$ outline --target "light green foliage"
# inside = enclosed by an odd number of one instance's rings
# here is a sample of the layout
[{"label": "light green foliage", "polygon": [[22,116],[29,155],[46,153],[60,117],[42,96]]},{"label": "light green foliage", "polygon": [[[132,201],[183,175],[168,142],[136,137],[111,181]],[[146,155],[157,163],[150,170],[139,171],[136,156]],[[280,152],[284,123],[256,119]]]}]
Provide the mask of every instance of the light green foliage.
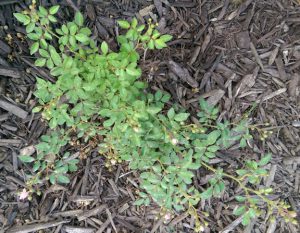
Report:
[{"label": "light green foliage", "polygon": [[[233,213],[237,215],[245,214],[245,225],[252,218],[259,215],[256,199],[250,199],[249,192],[258,195],[258,199],[270,202],[264,193],[247,188],[245,184],[259,184],[262,176],[267,173],[264,167],[270,160],[270,156],[265,157],[259,162],[247,161],[244,168],[238,170],[236,177],[224,173],[222,169],[215,169],[208,165],[210,160],[216,156],[216,152],[240,141],[241,146],[246,146],[246,141],[251,138],[246,120],[232,126],[229,122],[217,122],[218,109],[210,106],[203,100],[200,101],[199,123],[187,125],[189,114],[176,106],[170,106],[168,93],[158,92],[145,94],[146,83],[139,80],[141,73],[138,63],[140,57],[138,49],[161,49],[167,47],[166,43],[172,39],[171,35],[161,35],[153,24],[139,25],[135,18],[130,22],[122,20],[117,22],[120,28],[125,29],[125,33],[117,37],[119,51],[112,51],[104,40],[99,46],[91,37],[92,32],[84,26],[84,17],[77,11],[73,21],[61,25],[55,24],[56,30],[50,25],[57,22],[54,15],[58,10],[59,6],[53,6],[48,10],[42,7],[37,10],[33,6],[30,12],[16,13],[15,17],[26,26],[27,35],[33,42],[29,53],[37,55],[35,65],[48,67],[57,80],[54,84],[37,78],[37,89],[35,93],[40,105],[33,110],[42,113],[43,118],[49,122],[52,133],[42,136],[41,141],[37,146],[37,157],[24,156],[19,158],[24,162],[31,163],[35,174],[30,180],[31,185],[42,183],[45,176],[52,183],[69,183],[67,173],[75,171],[78,160],[69,158],[69,153],[62,154],[62,149],[74,135],[80,140],[88,141],[99,135],[105,139],[99,142],[99,154],[118,161],[127,161],[131,169],[140,170],[140,184],[144,192],[139,192],[140,197],[135,203],[139,205],[149,205],[152,199],[164,209],[180,211],[188,209],[189,213],[197,215],[197,211],[192,209],[202,200],[221,196],[225,190],[225,179],[232,179],[242,186],[246,197],[238,198],[244,203]],[[214,174],[207,188],[203,191],[198,190],[193,184],[196,170],[201,167],[208,170]],[[197,229],[199,230],[204,221],[197,219]],[[58,49],[51,45],[53,40],[58,42]]]}]

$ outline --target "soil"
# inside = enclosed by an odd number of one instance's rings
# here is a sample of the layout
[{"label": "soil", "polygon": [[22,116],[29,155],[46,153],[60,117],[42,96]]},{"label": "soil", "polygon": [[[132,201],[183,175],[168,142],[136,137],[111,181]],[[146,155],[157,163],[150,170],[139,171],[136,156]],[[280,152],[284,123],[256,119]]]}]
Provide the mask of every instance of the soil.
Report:
[{"label": "soil", "polygon": [[[211,163],[231,172],[238,168],[246,159],[258,159],[266,152],[271,152],[273,156],[269,169],[269,174],[264,180],[260,187],[271,187],[275,190],[272,198],[284,199],[298,215],[297,219],[300,221],[300,105],[300,8],[299,1],[293,0],[113,0],[40,0],[42,6],[61,5],[61,9],[58,15],[60,22],[68,21],[78,8],[85,16],[87,25],[92,29],[95,39],[99,41],[106,40],[111,46],[115,46],[116,20],[137,17],[140,22],[146,22],[149,18],[158,23],[161,32],[173,35],[173,39],[168,48],[161,51],[146,53],[140,64],[143,70],[143,78],[149,82],[150,89],[169,91],[174,101],[180,104],[192,114],[198,112],[198,99],[203,96],[210,104],[219,106],[221,113],[219,119],[235,121],[247,112],[250,122],[274,133],[265,140],[260,140],[260,131],[253,130],[254,140],[249,143],[247,151],[234,147],[219,155]],[[29,41],[25,36],[25,29],[14,20],[13,13],[27,8],[31,1],[3,0],[0,3],[0,232],[16,233],[33,232],[72,232],[76,233],[97,232],[193,232],[195,220],[185,213],[174,213],[167,222],[160,214],[160,208],[153,202],[150,207],[137,207],[133,205],[138,189],[138,173],[128,170],[126,164],[116,166],[112,171],[108,171],[104,165],[106,159],[93,152],[86,159],[82,159],[79,171],[71,175],[71,184],[66,186],[56,185],[42,186],[42,196],[34,195],[31,201],[21,201],[18,196],[25,186],[24,174],[31,169],[18,161],[18,154],[34,150],[34,145],[38,143],[39,137],[47,131],[47,124],[41,120],[41,115],[30,112],[37,102],[33,94],[36,76],[52,82],[55,81],[47,69],[34,67],[34,57],[29,55]],[[201,216],[209,223],[204,232],[268,232],[299,232],[299,227],[281,220],[271,221],[256,219],[246,228],[242,227],[241,220],[231,213],[236,204],[233,196],[240,191],[234,184],[228,183],[228,188],[221,198],[203,202],[196,208],[200,213],[204,211],[209,212],[209,217]],[[209,176],[199,170],[194,183],[201,186],[208,182]]]}]

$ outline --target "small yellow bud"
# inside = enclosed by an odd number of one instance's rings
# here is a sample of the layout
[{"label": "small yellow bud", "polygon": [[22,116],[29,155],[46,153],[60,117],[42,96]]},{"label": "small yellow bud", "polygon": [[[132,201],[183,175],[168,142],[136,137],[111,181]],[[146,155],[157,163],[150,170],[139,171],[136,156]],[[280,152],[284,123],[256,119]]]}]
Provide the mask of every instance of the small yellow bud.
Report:
[{"label": "small yellow bud", "polygon": [[134,127],[133,130],[137,133],[141,132],[139,131],[141,130],[137,127]]},{"label": "small yellow bud", "polygon": [[118,162],[114,159],[113,159],[110,161],[112,165],[114,165]]}]

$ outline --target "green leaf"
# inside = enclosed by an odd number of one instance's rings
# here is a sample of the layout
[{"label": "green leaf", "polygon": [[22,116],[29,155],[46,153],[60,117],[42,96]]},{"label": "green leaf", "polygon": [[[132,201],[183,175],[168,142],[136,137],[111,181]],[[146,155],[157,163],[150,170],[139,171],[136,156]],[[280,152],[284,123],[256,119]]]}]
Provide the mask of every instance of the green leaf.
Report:
[{"label": "green leaf", "polygon": [[175,112],[174,108],[173,108],[169,109],[169,111],[167,113],[168,118],[171,120],[173,119],[175,115]]},{"label": "green leaf", "polygon": [[34,22],[30,22],[26,27],[26,33],[31,33],[35,28],[35,23]]},{"label": "green leaf", "polygon": [[89,41],[89,37],[84,34],[78,34],[76,35],[75,36],[76,40],[78,40],[80,42],[85,43]]},{"label": "green leaf", "polygon": [[149,49],[154,49],[154,46],[155,44],[153,39],[151,39],[148,43],[147,45]]},{"label": "green leaf", "polygon": [[138,23],[137,19],[135,18],[133,18],[131,22],[131,26],[132,28],[136,28],[136,27]]},{"label": "green leaf", "polygon": [[162,110],[160,107],[148,107],[147,110],[147,112],[151,114],[151,115],[155,115],[156,114]]},{"label": "green leaf", "polygon": [[208,134],[208,136],[206,140],[206,142],[208,145],[212,145],[216,143],[217,139],[220,137],[221,133],[219,130],[215,130]]},{"label": "green leaf", "polygon": [[245,214],[243,217],[242,221],[242,225],[245,226],[247,226],[249,224],[251,219],[250,218],[249,214]]},{"label": "green leaf", "polygon": [[56,14],[58,11],[60,7],[59,5],[54,5],[56,6],[52,6],[49,10],[49,13],[52,15]]},{"label": "green leaf", "polygon": [[235,199],[239,202],[244,202],[246,199],[246,197],[240,196],[236,196]]},{"label": "green leaf", "polygon": [[49,21],[54,23],[58,21],[57,20],[53,15],[48,15],[48,17]]},{"label": "green leaf", "polygon": [[255,218],[256,216],[256,211],[252,208],[251,207],[248,211],[249,217],[251,218]]},{"label": "green leaf", "polygon": [[167,42],[171,41],[173,37],[170,35],[162,35],[160,38],[160,40],[166,43]]},{"label": "green leaf", "polygon": [[264,166],[269,163],[272,157],[272,155],[270,154],[268,154],[262,158],[258,163],[259,166]]},{"label": "green leaf", "polygon": [[122,29],[129,29],[130,27],[130,26],[129,22],[128,22],[124,20],[119,20],[117,21],[119,25]]},{"label": "green leaf", "polygon": [[166,43],[160,39],[155,39],[157,40],[154,40],[155,47],[158,49],[161,49],[167,47]]},{"label": "green leaf", "polygon": [[38,6],[40,7],[37,9],[39,9],[39,13],[43,16],[47,16],[48,12],[47,9],[42,6]]},{"label": "green leaf", "polygon": [[45,65],[46,63],[46,59],[44,58],[39,58],[35,61],[35,65],[41,67]]},{"label": "green leaf", "polygon": [[105,127],[109,127],[113,125],[115,123],[115,119],[113,118],[111,118],[109,119],[105,121],[104,120],[103,126]]},{"label": "green leaf", "polygon": [[69,31],[71,35],[75,35],[78,29],[78,26],[74,23],[70,23]]},{"label": "green leaf", "polygon": [[41,111],[42,109],[42,107],[37,106],[39,107],[34,107],[32,110],[33,113],[36,113]]},{"label": "green leaf", "polygon": [[134,204],[135,205],[140,206],[144,204],[145,200],[146,199],[139,199],[135,201]]},{"label": "green leaf", "polygon": [[213,187],[209,187],[209,188],[200,194],[202,199],[205,199],[203,200],[211,198],[213,193]]},{"label": "green leaf", "polygon": [[106,55],[108,52],[108,45],[104,40],[101,44],[101,50],[103,55]]},{"label": "green leaf", "polygon": [[61,57],[60,56],[56,51],[54,47],[51,45],[49,47],[50,56],[55,65],[57,66],[61,65],[62,61]]},{"label": "green leaf", "polygon": [[248,172],[249,171],[242,169],[238,169],[240,170],[236,170],[236,172],[239,176],[243,176],[247,174]]},{"label": "green leaf", "polygon": [[30,33],[26,35],[28,36],[27,37],[32,40],[39,40],[41,36],[35,33]]},{"label": "green leaf", "polygon": [[181,113],[177,114],[174,118],[175,121],[181,122],[187,120],[187,118],[188,118],[190,114],[188,113]]},{"label": "green leaf", "polygon": [[79,12],[77,11],[75,15],[74,22],[75,20],[75,22],[78,26],[82,26],[84,21],[83,15]]},{"label": "green leaf", "polygon": [[51,58],[49,58],[46,63],[46,65],[48,69],[52,69],[54,66],[54,64]]},{"label": "green leaf", "polygon": [[243,148],[247,146],[247,142],[245,138],[242,138],[240,141],[240,147]]},{"label": "green leaf", "polygon": [[193,172],[189,171],[185,170],[187,171],[180,171],[179,175],[186,184],[190,184],[192,183],[192,179],[194,176]]},{"label": "green leaf", "polygon": [[34,164],[32,170],[33,168],[33,172],[35,172],[39,169],[41,165],[40,161],[36,161]]},{"label": "green leaf", "polygon": [[39,53],[42,57],[47,58],[51,57],[50,56],[48,52],[49,51],[47,51],[43,49],[39,49]]},{"label": "green leaf", "polygon": [[27,163],[33,162],[35,159],[33,157],[26,155],[22,155],[18,157],[22,162]]},{"label": "green leaf", "polygon": [[30,48],[30,55],[31,55],[38,51],[39,47],[39,42],[36,42],[32,44]]},{"label": "green leaf", "polygon": [[246,207],[245,206],[241,206],[237,208],[233,211],[233,213],[234,215],[239,216],[245,213],[246,211]]},{"label": "green leaf", "polygon": [[86,27],[85,28],[81,28],[79,31],[80,33],[85,35],[90,36],[92,33],[90,29]]},{"label": "green leaf", "polygon": [[19,13],[15,13],[13,14],[14,16],[17,20],[25,25],[28,25],[30,22],[31,21],[29,16]]},{"label": "green leaf", "polygon": [[163,94],[160,90],[156,92],[155,95],[155,100],[157,101],[161,100],[162,96],[163,98]]},{"label": "green leaf", "polygon": [[56,179],[55,174],[54,176],[53,174],[49,176],[49,179],[51,184],[55,184],[56,183]]},{"label": "green leaf", "polygon": [[63,33],[67,35],[68,33],[69,35],[69,30],[67,26],[66,25],[62,25],[61,29]]},{"label": "green leaf", "polygon": [[141,74],[141,70],[139,68],[127,67],[126,70],[127,73],[132,76],[140,76]]},{"label": "green leaf", "polygon": [[66,184],[70,182],[70,179],[66,176],[62,175],[58,175],[57,177],[57,181],[60,183]]}]

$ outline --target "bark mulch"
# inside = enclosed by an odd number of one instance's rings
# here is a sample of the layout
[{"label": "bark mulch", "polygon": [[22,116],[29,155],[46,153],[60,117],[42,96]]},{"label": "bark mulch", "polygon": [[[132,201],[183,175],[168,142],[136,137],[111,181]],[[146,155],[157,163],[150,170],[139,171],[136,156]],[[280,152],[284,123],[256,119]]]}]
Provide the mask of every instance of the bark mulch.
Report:
[{"label": "bark mulch", "polygon": [[[297,212],[300,221],[300,84],[300,6],[296,0],[153,0],[80,0],[74,1],[40,0],[44,7],[59,3],[62,8],[58,16],[62,22],[71,17],[75,10],[80,9],[86,17],[88,25],[92,30],[97,41],[106,40],[112,48],[116,45],[114,39],[116,32],[116,19],[136,17],[143,23],[149,18],[159,23],[160,32],[172,34],[174,38],[167,49],[145,54],[141,65],[143,69],[143,78],[147,80],[153,90],[161,89],[171,93],[174,100],[189,110],[192,114],[198,112],[198,99],[203,96],[211,105],[218,105],[221,113],[219,119],[234,121],[247,113],[252,124],[273,132],[271,136],[264,141],[260,141],[260,130],[253,130],[254,140],[249,143],[249,149],[242,150],[234,146],[229,150],[221,153],[211,163],[219,166],[228,172],[233,172],[247,159],[257,159],[267,151],[273,154],[268,176],[264,180],[262,187],[272,187],[274,191],[274,198],[281,198],[291,205],[291,209]],[[104,167],[104,159],[91,149],[86,159],[82,156],[82,148],[86,145],[79,145],[74,156],[81,157],[81,169],[71,176],[71,184],[67,186],[49,185],[43,187],[41,196],[34,196],[31,201],[19,201],[18,194],[25,186],[24,174],[30,170],[18,161],[18,155],[24,153],[34,153],[34,146],[47,130],[47,126],[41,119],[40,115],[30,112],[37,102],[33,95],[35,78],[40,77],[51,82],[55,81],[48,71],[34,66],[34,59],[29,54],[24,28],[18,25],[12,14],[25,8],[31,1],[1,0],[0,5],[0,232],[14,233],[37,232],[67,232],[71,233],[104,232],[194,232],[194,219],[183,213],[174,213],[166,223],[160,213],[160,208],[153,203],[150,207],[137,207],[133,205],[138,189],[138,173],[129,170],[125,165],[119,165],[111,172]],[[234,184],[228,183],[228,188],[221,198],[200,203],[197,210],[209,212],[210,217],[203,217],[210,224],[204,232],[268,232],[299,232],[299,227],[284,223],[280,220],[272,222],[257,218],[245,229],[240,225],[241,219],[232,215],[232,210],[237,204],[233,196],[240,191]],[[210,175],[199,170],[194,183],[198,188],[208,183]]]}]

